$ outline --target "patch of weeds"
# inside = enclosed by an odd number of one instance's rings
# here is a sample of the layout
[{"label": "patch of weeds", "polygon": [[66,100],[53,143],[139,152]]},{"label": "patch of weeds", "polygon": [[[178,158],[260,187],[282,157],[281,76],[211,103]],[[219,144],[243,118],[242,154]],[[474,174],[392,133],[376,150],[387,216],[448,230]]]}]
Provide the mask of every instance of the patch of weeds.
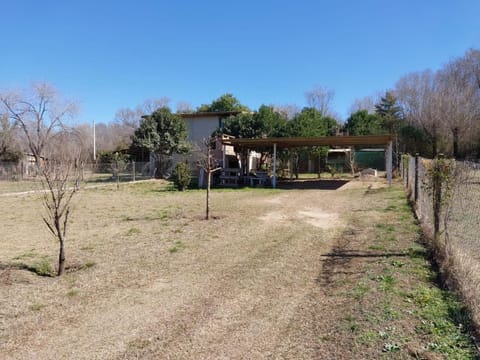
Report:
[{"label": "patch of weeds", "polygon": [[395,235],[393,234],[392,234],[386,237],[387,242],[388,241],[391,242],[395,242],[397,239]]},{"label": "patch of weeds", "polygon": [[416,247],[412,247],[408,248],[408,256],[412,259],[417,259],[419,258],[424,259],[427,257],[427,253],[425,248],[418,246]]},{"label": "patch of weeds", "polygon": [[408,268],[404,270],[409,274],[415,275],[419,280],[428,281],[433,281],[436,279],[436,275],[424,262],[417,264],[411,264],[413,265]]},{"label": "patch of weeds", "polygon": [[373,250],[385,251],[386,249],[384,245],[370,245],[368,248],[368,249]]},{"label": "patch of weeds", "polygon": [[397,319],[399,318],[399,314],[398,311],[394,310],[391,306],[389,302],[385,302],[382,306],[383,316],[384,319],[388,321]]},{"label": "patch of weeds", "polygon": [[395,231],[395,227],[393,225],[381,223],[374,224],[376,225],[374,226],[378,229],[389,232],[393,232]]},{"label": "patch of weeds", "polygon": [[360,300],[363,299],[363,298],[370,289],[367,285],[363,283],[359,283],[357,287],[354,290],[353,296],[356,300]]},{"label": "patch of weeds", "polygon": [[381,339],[385,340],[389,338],[390,336],[388,331],[378,331],[378,335]]},{"label": "patch of weeds", "polygon": [[184,249],[187,246],[180,241],[175,241],[174,246],[169,249],[170,254],[171,253],[175,253],[179,251],[180,250]]},{"label": "patch of weeds", "polygon": [[447,355],[448,358],[459,358],[457,359],[475,358],[476,351],[468,335],[463,332],[470,328],[470,318],[467,310],[463,304],[457,299],[453,293],[434,287],[421,286],[411,293],[409,296],[418,309],[417,313],[421,319],[420,323],[415,327],[415,331],[420,334],[427,334],[431,336],[433,341],[429,344],[429,348]]},{"label": "patch of weeds", "polygon": [[398,344],[394,343],[385,343],[382,350],[384,352],[399,352],[400,350],[400,346]]},{"label": "patch of weeds", "polygon": [[32,272],[40,276],[53,276],[54,271],[48,259],[44,258],[44,259],[39,260],[34,263],[30,265],[26,264],[21,264],[20,267]]},{"label": "patch of weeds", "polygon": [[34,311],[39,311],[47,306],[44,304],[38,303],[34,303],[30,305],[29,306],[29,310]]},{"label": "patch of weeds", "polygon": [[356,332],[359,328],[360,327],[356,319],[353,315],[350,314],[346,316],[345,319],[347,323],[346,325],[347,329],[351,331],[352,332]]},{"label": "patch of weeds", "polygon": [[386,292],[390,292],[393,290],[394,286],[396,283],[396,279],[391,275],[382,275],[378,276],[378,281],[380,282],[380,286],[379,287],[382,291]]},{"label": "patch of weeds", "polygon": [[77,289],[73,289],[69,290],[66,294],[67,296],[72,298],[73,297],[77,296],[79,294],[79,290]]},{"label": "patch of weeds", "polygon": [[84,246],[80,248],[80,250],[85,251],[92,251],[94,250],[94,246],[90,245],[86,245],[88,246]]},{"label": "patch of weeds", "polygon": [[365,320],[372,324],[378,324],[382,321],[378,316],[376,313],[370,312],[365,312],[364,315]]},{"label": "patch of weeds", "polygon": [[390,264],[394,267],[399,268],[403,267],[405,264],[405,263],[399,260],[392,260]]},{"label": "patch of weeds", "polygon": [[147,339],[139,339],[131,341],[128,343],[128,347],[134,349],[141,349],[145,348],[151,344],[151,341]]},{"label": "patch of weeds", "polygon": [[26,252],[13,258],[13,260],[20,260],[30,258],[36,257],[38,255],[34,252],[33,248],[32,250]]},{"label": "patch of weeds", "polygon": [[87,261],[87,262],[80,266],[80,268],[81,270],[90,268],[96,265],[96,262],[94,261]]},{"label": "patch of weeds", "polygon": [[397,210],[397,206],[393,205],[390,205],[388,206],[383,210],[388,211],[393,211]]},{"label": "patch of weeds", "polygon": [[161,221],[166,222],[170,219],[170,211],[167,209],[163,209],[159,211],[158,212],[158,216]]},{"label": "patch of weeds", "polygon": [[141,230],[137,228],[133,227],[128,230],[126,235],[129,236],[141,233]]},{"label": "patch of weeds", "polygon": [[359,342],[366,345],[374,343],[378,341],[378,333],[372,330],[367,330],[358,337]]}]

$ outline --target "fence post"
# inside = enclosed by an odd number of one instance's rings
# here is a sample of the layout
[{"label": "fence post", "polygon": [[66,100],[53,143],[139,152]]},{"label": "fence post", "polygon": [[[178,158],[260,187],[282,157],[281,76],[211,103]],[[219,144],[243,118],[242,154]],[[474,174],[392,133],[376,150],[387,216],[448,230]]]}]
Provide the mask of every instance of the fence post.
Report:
[{"label": "fence post", "polygon": [[432,161],[434,161],[433,178],[433,205],[434,227],[434,239],[437,241],[440,230],[440,219],[442,207],[442,167],[440,163],[440,159],[443,159],[443,154],[439,154],[437,158]]},{"label": "fence post", "polygon": [[136,179],[135,178],[136,169],[135,166],[135,161],[132,161],[132,180],[134,183]]},{"label": "fence post", "polygon": [[415,158],[415,167],[414,186],[414,201],[416,204],[418,200],[419,190],[418,178],[419,166],[419,155],[420,154],[416,153]]},{"label": "fence post", "polygon": [[410,155],[402,155],[401,158],[401,163],[400,161],[401,166],[403,182],[404,186],[407,190],[407,192],[409,188],[408,186],[409,181],[408,177],[409,163]]}]

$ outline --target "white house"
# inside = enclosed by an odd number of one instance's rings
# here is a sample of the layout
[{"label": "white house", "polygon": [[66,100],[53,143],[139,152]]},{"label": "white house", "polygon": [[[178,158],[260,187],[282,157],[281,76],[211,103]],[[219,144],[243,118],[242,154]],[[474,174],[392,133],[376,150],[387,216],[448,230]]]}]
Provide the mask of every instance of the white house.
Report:
[{"label": "white house", "polygon": [[227,112],[207,112],[185,113],[178,114],[186,121],[188,129],[188,140],[193,143],[201,144],[203,140],[209,138],[215,130],[223,127],[224,122],[228,117],[237,115],[241,111],[229,111]]}]

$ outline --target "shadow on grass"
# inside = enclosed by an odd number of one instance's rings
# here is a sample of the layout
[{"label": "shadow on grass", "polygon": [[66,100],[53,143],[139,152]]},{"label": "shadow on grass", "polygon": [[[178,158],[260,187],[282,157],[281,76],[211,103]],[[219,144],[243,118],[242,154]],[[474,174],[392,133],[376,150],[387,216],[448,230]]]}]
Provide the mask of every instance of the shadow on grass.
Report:
[{"label": "shadow on grass", "polygon": [[[110,176],[106,173],[105,176],[101,176],[93,178],[87,179],[86,182],[88,184],[109,184],[107,183],[115,184],[116,182],[116,178],[110,175]],[[119,180],[120,183],[130,182],[133,181],[131,174],[127,175],[120,175]],[[135,180],[148,180],[152,178],[149,176],[137,176],[136,175]]]},{"label": "shadow on grass", "polygon": [[290,190],[308,190],[312,189],[317,190],[336,190],[343,186],[349,182],[349,180],[334,180],[314,179],[308,180],[279,181],[277,184],[277,189]]},{"label": "shadow on grass", "polygon": [[377,253],[369,252],[347,251],[343,251],[341,252],[332,252],[320,256],[325,257],[354,258],[373,258],[377,257],[377,258],[400,257],[410,256],[410,254],[402,252],[385,252]]}]

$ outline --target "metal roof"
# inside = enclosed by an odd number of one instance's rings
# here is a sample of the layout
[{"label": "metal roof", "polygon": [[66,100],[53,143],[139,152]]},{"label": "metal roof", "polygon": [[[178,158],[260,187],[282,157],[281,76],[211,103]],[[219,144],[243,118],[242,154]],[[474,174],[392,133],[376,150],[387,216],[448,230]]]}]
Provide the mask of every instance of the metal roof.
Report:
[{"label": "metal roof", "polygon": [[183,113],[179,113],[177,114],[183,118],[188,118],[209,117],[225,117],[237,115],[241,113],[243,111],[220,111],[216,112],[203,112]]},{"label": "metal roof", "polygon": [[240,138],[230,139],[226,139],[222,141],[223,144],[247,148],[263,148],[272,147],[275,143],[278,148],[287,148],[309,146],[353,146],[360,145],[364,146],[373,145],[380,145],[387,146],[392,141],[393,137],[390,135],[369,135],[367,136],[337,136],[315,137],[292,137],[276,138],[244,139]]}]

